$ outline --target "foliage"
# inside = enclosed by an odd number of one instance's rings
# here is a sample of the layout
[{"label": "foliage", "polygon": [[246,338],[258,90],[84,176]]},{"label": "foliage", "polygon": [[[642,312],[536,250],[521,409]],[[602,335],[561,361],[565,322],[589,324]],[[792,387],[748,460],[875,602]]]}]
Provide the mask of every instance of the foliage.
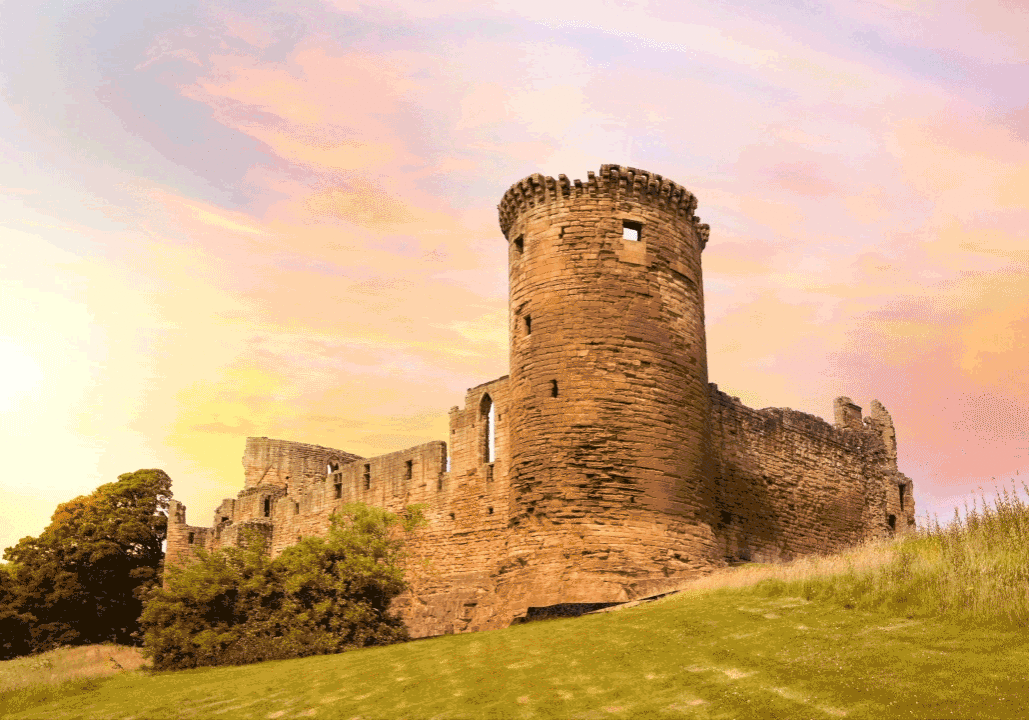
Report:
[{"label": "foliage", "polygon": [[167,519],[165,512],[171,495],[169,476],[162,470],[146,469],[120,475],[117,482],[105,484],[88,496],[81,496],[58,506],[49,525],[39,537],[25,537],[3,554],[10,564],[0,577],[0,659],[30,652],[42,652],[63,645],[79,645],[111,641],[123,644],[136,643],[143,597],[161,578]]},{"label": "foliage", "polygon": [[309,537],[288,548],[274,560],[269,560],[264,539],[255,533],[244,533],[244,547],[208,552],[198,548],[192,561],[183,567],[170,566],[166,588],[153,590],[142,615],[146,654],[153,659],[155,669],[186,668],[209,665],[239,664],[339,652],[353,648],[386,644],[408,639],[401,620],[387,611],[391,600],[407,588],[399,562],[403,554],[404,537],[424,522],[420,507],[412,506],[403,518],[380,508],[351,503],[332,516],[327,538]]}]

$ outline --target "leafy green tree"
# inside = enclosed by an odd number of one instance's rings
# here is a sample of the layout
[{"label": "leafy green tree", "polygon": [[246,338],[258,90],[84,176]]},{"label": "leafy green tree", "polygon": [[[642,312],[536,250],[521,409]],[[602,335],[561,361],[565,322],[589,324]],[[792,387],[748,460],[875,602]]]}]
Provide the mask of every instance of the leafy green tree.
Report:
[{"label": "leafy green tree", "polygon": [[158,670],[212,665],[237,664],[340,652],[354,648],[398,642],[409,638],[401,620],[388,612],[390,601],[407,588],[400,565],[405,538],[424,522],[421,507],[412,505],[402,517],[378,508],[351,503],[332,516],[327,537],[309,537],[288,548],[274,560],[269,560],[263,539],[255,534],[245,535],[245,546],[210,553],[197,548],[192,562],[180,567],[170,566],[166,588],[153,590],[140,620],[144,629],[145,651]]},{"label": "leafy green tree", "polygon": [[0,565],[0,660],[4,660],[30,653],[32,648],[31,641],[31,617],[19,612],[19,608],[15,604],[15,577],[13,565],[8,564]]},{"label": "leafy green tree", "polygon": [[160,580],[163,563],[162,544],[166,535],[168,502],[171,496],[171,479],[163,470],[146,469],[120,475],[117,482],[105,484],[88,496],[81,496],[58,506],[49,525],[39,537],[26,537],[3,554],[11,564],[2,609],[8,619],[16,616],[29,625],[31,651],[43,651],[67,644],[88,644],[108,641],[138,645],[138,622],[144,596]]}]

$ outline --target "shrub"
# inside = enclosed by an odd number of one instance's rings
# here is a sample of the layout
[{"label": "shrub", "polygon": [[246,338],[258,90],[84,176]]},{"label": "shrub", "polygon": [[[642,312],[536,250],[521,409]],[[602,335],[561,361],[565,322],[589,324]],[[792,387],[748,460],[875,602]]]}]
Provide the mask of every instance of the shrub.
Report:
[{"label": "shrub", "polygon": [[146,652],[158,670],[213,665],[240,664],[339,652],[353,648],[392,643],[409,638],[401,620],[388,612],[390,602],[407,587],[399,563],[403,553],[403,535],[424,523],[419,506],[410,508],[403,519],[382,509],[352,503],[333,516],[327,538],[309,537],[287,549],[273,561],[268,559],[264,539],[255,533],[244,535],[243,547],[209,553],[198,549],[192,562],[183,567],[170,567],[167,588],[152,591],[141,618]]}]

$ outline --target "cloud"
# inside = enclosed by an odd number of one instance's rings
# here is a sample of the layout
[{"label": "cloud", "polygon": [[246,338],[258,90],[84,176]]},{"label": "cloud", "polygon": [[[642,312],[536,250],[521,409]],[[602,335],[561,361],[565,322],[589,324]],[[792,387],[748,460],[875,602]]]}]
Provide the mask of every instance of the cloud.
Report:
[{"label": "cloud", "polygon": [[306,206],[314,216],[332,218],[371,228],[392,226],[414,222],[415,215],[399,200],[366,181],[357,180],[351,182],[347,188],[331,188],[315,193],[306,199]]},{"label": "cloud", "polygon": [[808,161],[778,163],[769,170],[770,180],[783,189],[801,194],[817,197],[823,197],[836,193],[839,189],[839,185],[833,181],[825,177],[817,163]]}]

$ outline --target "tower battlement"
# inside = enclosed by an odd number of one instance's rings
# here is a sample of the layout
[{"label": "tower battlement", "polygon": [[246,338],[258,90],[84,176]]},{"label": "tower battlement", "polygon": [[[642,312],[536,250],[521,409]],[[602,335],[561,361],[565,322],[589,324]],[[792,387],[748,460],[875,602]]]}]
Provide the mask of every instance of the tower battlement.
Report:
[{"label": "tower battlement", "polygon": [[694,215],[697,208],[697,198],[688,190],[675,182],[649,171],[605,163],[600,169],[599,177],[589,170],[586,183],[578,179],[570,182],[565,174],[559,174],[558,179],[535,173],[515,183],[507,190],[498,206],[499,220],[502,232],[507,236],[516,215],[542,203],[586,197],[630,198],[642,203],[653,203],[676,214],[689,218],[702,238],[702,247],[706,244],[710,230],[708,225],[700,223],[700,218]]}]

